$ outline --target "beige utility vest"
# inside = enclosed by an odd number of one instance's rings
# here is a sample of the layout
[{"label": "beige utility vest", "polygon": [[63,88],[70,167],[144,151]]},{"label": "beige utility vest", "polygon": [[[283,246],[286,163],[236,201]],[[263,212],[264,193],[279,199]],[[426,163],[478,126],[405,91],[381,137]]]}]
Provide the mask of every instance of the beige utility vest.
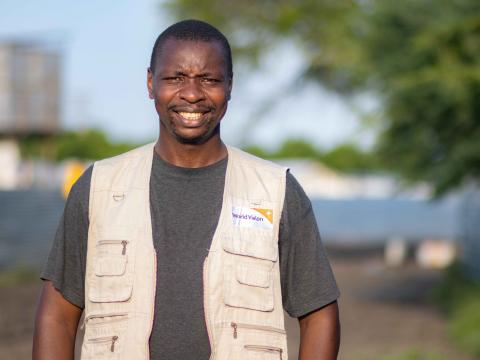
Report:
[{"label": "beige utility vest", "polygon": [[[266,359],[288,359],[282,303],[278,253],[279,223],[285,195],[286,169],[228,146],[228,160],[221,213],[203,269],[205,319],[212,351],[210,359],[223,360]],[[149,339],[153,323],[156,286],[156,254],[153,243],[149,196],[149,186],[154,144],[149,144],[118,156],[96,162],[93,169],[90,192],[87,262],[85,278],[85,331],[81,359],[149,359]],[[190,240],[195,247],[195,233]],[[177,312],[183,311],[180,302]]]}]

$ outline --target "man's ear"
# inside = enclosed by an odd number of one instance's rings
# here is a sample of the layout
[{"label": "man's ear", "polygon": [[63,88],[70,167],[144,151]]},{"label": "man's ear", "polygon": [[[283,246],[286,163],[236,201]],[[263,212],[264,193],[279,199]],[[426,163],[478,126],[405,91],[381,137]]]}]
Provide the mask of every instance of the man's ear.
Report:
[{"label": "man's ear", "polygon": [[147,86],[148,94],[150,99],[154,99],[153,92],[153,73],[149,67],[147,70]]},{"label": "man's ear", "polygon": [[227,100],[228,102],[231,98],[231,94],[233,82],[233,78],[231,77],[230,77],[228,85],[227,94]]}]

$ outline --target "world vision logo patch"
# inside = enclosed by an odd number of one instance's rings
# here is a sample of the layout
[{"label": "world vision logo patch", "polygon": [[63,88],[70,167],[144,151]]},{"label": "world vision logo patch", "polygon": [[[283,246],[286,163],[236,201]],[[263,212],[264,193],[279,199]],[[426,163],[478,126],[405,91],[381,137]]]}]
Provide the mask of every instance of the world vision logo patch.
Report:
[{"label": "world vision logo patch", "polygon": [[232,213],[233,225],[236,226],[248,228],[273,229],[273,209],[257,208],[253,208],[237,206],[232,206]]}]

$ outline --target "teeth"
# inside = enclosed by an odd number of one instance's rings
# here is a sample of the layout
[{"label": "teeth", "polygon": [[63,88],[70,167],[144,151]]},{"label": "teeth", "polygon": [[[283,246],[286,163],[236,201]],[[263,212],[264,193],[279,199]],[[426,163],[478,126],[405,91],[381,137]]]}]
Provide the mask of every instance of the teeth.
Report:
[{"label": "teeth", "polygon": [[190,113],[192,112],[179,112],[180,115],[184,118],[188,120],[195,120],[199,119],[202,115],[202,113],[196,112]]}]

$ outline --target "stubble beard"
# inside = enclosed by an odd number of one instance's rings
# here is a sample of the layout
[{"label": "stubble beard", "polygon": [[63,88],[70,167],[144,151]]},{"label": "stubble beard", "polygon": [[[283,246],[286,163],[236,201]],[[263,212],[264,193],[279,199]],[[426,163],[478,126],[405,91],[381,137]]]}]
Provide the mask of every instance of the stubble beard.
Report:
[{"label": "stubble beard", "polygon": [[195,137],[185,137],[180,134],[174,130],[173,129],[173,133],[177,141],[182,144],[189,145],[201,145],[205,143],[209,140],[216,135],[220,134],[220,123],[219,123],[212,129],[207,129],[207,131],[200,135]]},{"label": "stubble beard", "polygon": [[220,121],[212,130],[211,124],[207,124],[207,128],[204,132],[197,136],[192,137],[188,137],[183,135],[176,130],[175,122],[168,118],[169,126],[167,126],[161,119],[159,123],[163,124],[164,131],[169,132],[175,139],[178,143],[186,145],[201,145],[205,143],[209,140],[216,135],[220,134]]}]

